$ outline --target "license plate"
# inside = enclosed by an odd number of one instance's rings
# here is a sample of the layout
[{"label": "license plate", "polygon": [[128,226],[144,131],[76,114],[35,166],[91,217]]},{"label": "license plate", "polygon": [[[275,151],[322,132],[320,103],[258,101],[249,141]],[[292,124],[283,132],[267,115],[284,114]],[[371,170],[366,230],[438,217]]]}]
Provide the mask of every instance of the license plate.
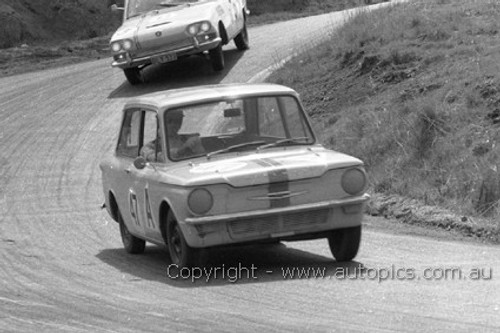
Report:
[{"label": "license plate", "polygon": [[156,64],[159,63],[164,63],[171,62],[177,60],[177,56],[176,53],[169,53],[159,56],[157,56],[152,58],[152,62]]}]

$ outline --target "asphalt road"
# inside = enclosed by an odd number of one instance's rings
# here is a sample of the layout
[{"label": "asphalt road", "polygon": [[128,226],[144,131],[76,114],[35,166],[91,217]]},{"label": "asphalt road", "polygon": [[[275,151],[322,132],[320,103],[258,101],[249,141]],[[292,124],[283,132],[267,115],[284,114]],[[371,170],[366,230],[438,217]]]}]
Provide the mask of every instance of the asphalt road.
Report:
[{"label": "asphalt road", "polygon": [[[0,79],[0,187],[1,209],[0,232],[0,332],[73,332],[258,331],[368,331],[372,332],[401,331],[500,332],[500,251],[498,247],[380,231],[376,226],[379,220],[367,217],[361,250],[355,262],[339,265],[332,259],[325,240],[290,243],[276,246],[250,246],[214,251],[211,264],[217,271],[205,272],[193,282],[200,272],[177,271],[171,267],[164,248],[149,246],[143,256],[126,255],[122,247],[118,227],[99,207],[103,200],[98,163],[114,147],[121,106],[130,97],[157,90],[208,83],[244,82],[263,78],[257,74],[325,35],[345,18],[339,13],[250,29],[251,49],[244,53],[237,52],[231,44],[226,50],[227,70],[214,75],[207,62],[195,58],[184,62],[151,68],[147,74],[149,83],[131,88],[120,71],[109,67],[109,59],[62,68]],[[293,268],[302,268],[325,277],[290,278]]]}]

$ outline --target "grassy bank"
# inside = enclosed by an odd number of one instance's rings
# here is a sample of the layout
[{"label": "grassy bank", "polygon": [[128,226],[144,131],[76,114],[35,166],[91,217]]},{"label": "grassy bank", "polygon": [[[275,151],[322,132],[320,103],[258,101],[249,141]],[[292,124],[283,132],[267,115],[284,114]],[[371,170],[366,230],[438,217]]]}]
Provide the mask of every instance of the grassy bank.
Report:
[{"label": "grassy bank", "polygon": [[269,81],[292,86],[300,92],[327,145],[359,157],[365,161],[370,175],[372,192],[376,199],[371,208],[374,214],[395,215],[410,222],[419,223],[436,214],[442,217],[432,222],[445,228],[462,228],[465,232],[499,239],[500,155],[500,4],[493,0],[476,1],[458,0],[422,0],[396,5],[376,12],[359,14],[339,30],[333,32],[332,41],[315,50],[305,52],[270,77]]},{"label": "grassy bank", "polygon": [[390,1],[388,0],[329,0],[325,1],[317,0],[275,0],[271,1],[253,0],[247,0],[247,5],[251,13],[249,17],[249,26],[266,24],[303,17],[318,15],[330,12],[339,11],[357,7],[369,4],[373,4]]}]

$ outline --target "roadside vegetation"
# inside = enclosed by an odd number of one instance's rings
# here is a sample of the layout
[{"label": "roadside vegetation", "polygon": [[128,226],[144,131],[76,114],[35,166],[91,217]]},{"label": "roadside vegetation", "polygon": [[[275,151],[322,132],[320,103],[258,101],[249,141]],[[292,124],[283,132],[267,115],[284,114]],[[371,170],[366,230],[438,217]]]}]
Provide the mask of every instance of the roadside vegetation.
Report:
[{"label": "roadside vegetation", "polygon": [[370,179],[370,191],[374,197],[368,211],[372,214],[394,216],[405,222],[421,224],[432,224],[447,229],[456,229],[469,236],[475,236],[496,241],[500,239],[500,3],[496,0],[470,1],[466,0],[414,0],[377,11],[361,13],[340,29],[332,32],[332,40],[313,50],[306,51],[269,77],[268,81],[291,86],[299,92],[326,145],[361,158],[366,164]]},{"label": "roadside vegetation", "polygon": [[313,0],[275,0],[271,1],[253,0],[247,0],[247,4],[250,11],[249,22],[249,26],[274,23],[278,21],[281,21],[310,16],[323,14],[329,12],[339,11],[369,4],[373,4],[390,1],[388,0]]},{"label": "roadside vegetation", "polygon": [[[38,0],[34,2],[11,0],[3,0],[0,4],[0,77],[103,58],[110,56],[108,43],[111,35],[121,23],[121,12],[112,12],[106,8],[106,0]],[[276,0],[272,1],[248,0],[248,6],[251,12],[248,24],[252,26],[271,23],[295,18],[309,16],[361,6],[370,3],[383,2],[387,0]]]}]

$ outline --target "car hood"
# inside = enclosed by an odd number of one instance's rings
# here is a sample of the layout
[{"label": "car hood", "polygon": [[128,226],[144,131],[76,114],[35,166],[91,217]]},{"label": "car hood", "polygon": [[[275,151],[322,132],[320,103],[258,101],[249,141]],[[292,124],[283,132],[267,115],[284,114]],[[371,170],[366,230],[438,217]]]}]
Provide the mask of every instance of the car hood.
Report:
[{"label": "car hood", "polygon": [[183,5],[175,7],[151,11],[143,15],[131,18],[125,21],[112,36],[111,41],[127,38],[133,38],[137,32],[150,29],[158,30],[162,30],[166,28],[183,26],[184,27],[191,23],[210,19],[211,9],[216,7],[216,1],[207,1],[188,5]]},{"label": "car hood", "polygon": [[329,170],[363,165],[363,163],[357,158],[327,149],[315,148],[303,148],[269,152],[262,152],[255,154],[215,160],[207,160],[197,163],[180,163],[176,166],[165,168],[162,172],[166,182],[184,186],[196,186],[225,183],[235,187],[244,187],[279,182],[284,182],[319,177]]}]

